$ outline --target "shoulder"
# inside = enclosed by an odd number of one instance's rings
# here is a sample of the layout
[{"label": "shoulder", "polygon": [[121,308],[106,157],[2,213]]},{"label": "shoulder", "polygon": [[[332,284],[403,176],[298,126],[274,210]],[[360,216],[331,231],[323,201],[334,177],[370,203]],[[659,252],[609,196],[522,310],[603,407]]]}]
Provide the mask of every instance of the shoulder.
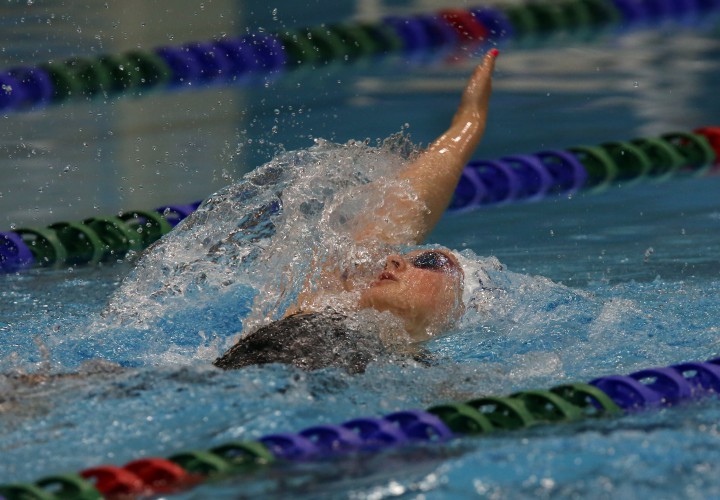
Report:
[{"label": "shoulder", "polygon": [[363,372],[366,365],[378,355],[384,352],[384,347],[378,337],[365,334],[348,326],[345,315],[333,312],[300,312],[261,327],[242,338],[221,357],[214,362],[215,366],[226,369],[240,368],[244,366],[277,363],[291,364],[306,370],[314,370],[330,366],[343,367],[352,373]]}]

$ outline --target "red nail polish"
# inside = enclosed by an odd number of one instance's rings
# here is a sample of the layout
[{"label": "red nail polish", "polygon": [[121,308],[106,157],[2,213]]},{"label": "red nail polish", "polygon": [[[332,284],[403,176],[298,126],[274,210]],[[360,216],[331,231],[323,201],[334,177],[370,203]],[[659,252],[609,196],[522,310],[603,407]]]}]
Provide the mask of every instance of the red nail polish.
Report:
[{"label": "red nail polish", "polygon": [[496,48],[494,48],[490,50],[490,54],[494,57],[497,57],[499,54],[499,50]]}]

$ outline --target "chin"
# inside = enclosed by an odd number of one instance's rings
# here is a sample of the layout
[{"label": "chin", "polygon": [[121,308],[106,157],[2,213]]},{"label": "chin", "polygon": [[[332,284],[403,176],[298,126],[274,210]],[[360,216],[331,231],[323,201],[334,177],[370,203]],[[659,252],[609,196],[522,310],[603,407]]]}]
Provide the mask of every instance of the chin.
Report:
[{"label": "chin", "polygon": [[403,304],[397,304],[397,292],[392,291],[393,286],[392,282],[388,285],[382,284],[377,286],[373,286],[369,288],[362,294],[360,302],[361,307],[372,308],[380,312],[388,311],[398,316],[402,317]]},{"label": "chin", "polygon": [[381,279],[375,281],[371,283],[370,288],[382,287],[395,285],[396,287],[399,283],[399,282],[395,280],[389,279]]}]

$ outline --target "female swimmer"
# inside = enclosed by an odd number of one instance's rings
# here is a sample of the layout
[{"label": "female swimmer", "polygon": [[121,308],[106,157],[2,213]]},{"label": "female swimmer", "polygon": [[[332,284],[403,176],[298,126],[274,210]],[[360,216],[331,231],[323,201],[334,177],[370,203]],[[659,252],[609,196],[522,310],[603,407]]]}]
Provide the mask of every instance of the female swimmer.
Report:
[{"label": "female swimmer", "polygon": [[[382,272],[369,282],[358,270],[338,269],[326,262],[321,267],[319,284],[306,284],[295,305],[287,311],[282,319],[244,336],[213,364],[225,370],[249,365],[280,362],[311,370],[327,366],[341,366],[352,372],[360,372],[385,347],[378,335],[367,335],[357,322],[349,324],[346,313],[327,308],[327,297],[355,290],[359,298],[352,308],[356,311],[367,309],[390,313],[397,318],[411,340],[419,341],[451,328],[463,313],[463,271],[456,256],[446,248],[387,255]],[[357,242],[373,241],[393,245],[420,244],[435,226],[448,205],[463,170],[484,134],[491,91],[491,79],[498,51],[494,49],[486,54],[482,64],[476,68],[463,93],[460,104],[449,128],[412,162],[398,172],[396,180],[406,182],[416,196],[393,200],[372,211],[357,215],[350,237]],[[407,231],[392,231],[401,226]]]}]

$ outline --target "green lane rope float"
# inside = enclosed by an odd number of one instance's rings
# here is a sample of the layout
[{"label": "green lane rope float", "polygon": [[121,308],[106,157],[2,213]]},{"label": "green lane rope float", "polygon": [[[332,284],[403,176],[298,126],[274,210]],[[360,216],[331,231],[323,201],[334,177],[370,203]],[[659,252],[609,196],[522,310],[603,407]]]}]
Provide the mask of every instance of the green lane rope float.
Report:
[{"label": "green lane rope float", "polygon": [[489,419],[494,429],[512,430],[524,427],[528,427],[535,424],[536,420],[528,410],[523,402],[512,398],[502,397],[485,397],[468,401],[467,404],[483,414]]},{"label": "green lane rope float", "polygon": [[610,142],[602,144],[602,147],[612,159],[617,166],[617,180],[624,181],[635,179],[641,179],[647,176],[651,170],[652,166],[652,162],[642,149],[630,142]]},{"label": "green lane rope float", "polygon": [[[603,143],[597,146],[577,146],[562,150],[544,151],[529,155],[511,155],[495,160],[471,161],[464,169],[449,208],[450,212],[464,212],[486,206],[539,200],[548,196],[573,193],[580,190],[599,191],[615,184],[630,184],[645,179],[665,180],[672,175],[703,175],[715,171],[720,157],[720,127],[703,127],[691,133],[681,132],[670,133],[657,137]],[[197,208],[196,204],[166,206],[150,211],[128,211],[116,217],[93,217],[80,222],[59,222],[43,228],[22,228],[0,233],[0,272],[12,272],[35,267],[55,267],[89,265],[121,259],[129,252],[137,252],[146,248],[165,234]]]},{"label": "green lane rope float", "polygon": [[713,149],[708,139],[699,134],[678,132],[674,133],[665,134],[660,138],[676,146],[677,151],[682,155],[687,167],[695,171],[700,174],[704,173],[712,164],[717,154]]},{"label": "green lane rope float", "polygon": [[96,217],[84,220],[82,223],[96,233],[101,242],[102,254],[101,261],[107,262],[113,259],[122,259],[129,251],[138,252],[144,248],[142,236],[122,219],[115,217]]},{"label": "green lane rope float", "polygon": [[[637,146],[643,151],[650,161],[650,170],[647,175],[661,179],[666,179],[679,169],[685,165],[685,159],[672,144],[662,139],[652,138],[639,138],[631,141],[631,143]],[[720,156],[719,152],[716,156]]]},{"label": "green lane rope float", "polygon": [[436,416],[442,420],[452,432],[472,435],[490,432],[494,430],[493,423],[484,415],[470,405],[462,403],[448,403],[430,407],[427,412]]},{"label": "green lane rope float", "polygon": [[381,55],[402,54],[411,59],[427,59],[432,53],[469,46],[515,42],[521,47],[571,36],[584,41],[613,28],[620,31],[635,28],[646,28],[674,21],[681,27],[703,22],[720,12],[720,0],[560,0],[556,2],[527,1],[504,6],[455,9],[405,16],[389,16],[374,22],[359,22],[300,28],[283,32],[255,33],[239,37],[188,43],[184,45],[132,50],[124,53],[93,56],[76,56],[63,60],[10,68],[0,72],[0,112],[27,110],[51,103],[62,103],[99,95],[116,95],[161,87],[170,89],[182,86],[221,82],[232,83],[264,79],[282,71],[338,61],[348,63]]},{"label": "green lane rope float", "polygon": [[205,450],[187,450],[166,458],[152,457],[132,461],[122,466],[102,465],[85,469],[77,473],[47,476],[34,482],[0,485],[0,498],[11,500],[95,499],[121,496],[129,498],[170,494],[185,491],[207,481],[245,473],[277,462],[290,463],[341,457],[421,444],[442,444],[452,439],[518,430],[539,425],[568,423],[588,418],[608,418],[639,411],[672,406],[707,397],[716,397],[720,392],[720,357],[703,362],[689,362],[637,371],[626,376],[614,375],[597,378],[587,383],[567,383],[544,390],[527,390],[505,397],[482,397],[463,402],[449,402],[435,405],[425,410],[402,410],[384,416],[358,418],[336,425],[323,424],[307,428],[296,433],[279,433],[264,436],[255,441],[234,441]]},{"label": "green lane rope float", "polygon": [[132,211],[121,214],[117,217],[96,217],[87,219],[81,222],[59,222],[44,228],[21,228],[8,232],[0,232],[0,271],[9,272],[32,267],[57,267],[94,264],[121,259],[129,252],[137,252],[144,249],[172,230],[172,228],[196,209],[200,202],[187,205],[164,206],[152,211]]},{"label": "green lane rope float", "polygon": [[599,190],[608,187],[618,176],[619,167],[613,160],[608,151],[601,147],[583,146],[576,146],[568,149],[581,163],[586,170],[588,175],[586,185]]}]

